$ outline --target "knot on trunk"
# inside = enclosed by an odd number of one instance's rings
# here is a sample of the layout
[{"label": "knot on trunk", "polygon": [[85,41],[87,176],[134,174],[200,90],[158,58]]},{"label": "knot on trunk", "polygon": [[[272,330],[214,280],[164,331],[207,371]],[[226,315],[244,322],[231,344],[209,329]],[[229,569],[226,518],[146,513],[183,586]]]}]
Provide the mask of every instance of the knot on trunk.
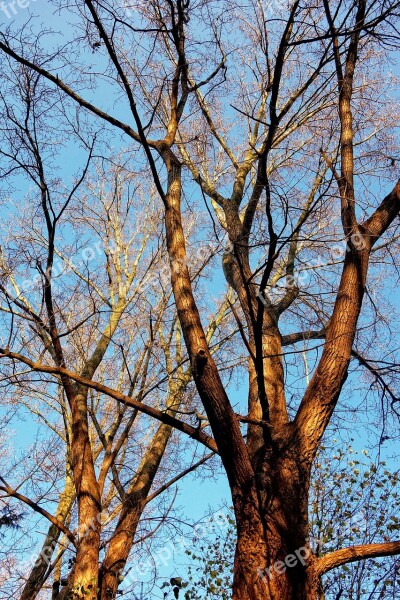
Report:
[{"label": "knot on trunk", "polygon": [[204,348],[200,348],[197,352],[192,361],[192,373],[194,377],[199,376],[201,376],[203,372],[208,359],[207,352]]}]

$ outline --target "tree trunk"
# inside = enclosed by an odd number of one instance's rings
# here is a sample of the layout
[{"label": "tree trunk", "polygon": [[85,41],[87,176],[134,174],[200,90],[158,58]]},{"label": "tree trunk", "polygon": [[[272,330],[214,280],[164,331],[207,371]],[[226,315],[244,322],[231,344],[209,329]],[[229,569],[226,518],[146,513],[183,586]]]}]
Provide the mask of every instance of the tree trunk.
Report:
[{"label": "tree trunk", "polygon": [[[233,495],[238,537],[235,556],[233,594],[233,600],[317,600],[319,596],[319,580],[314,574],[314,559],[308,540],[308,474],[292,457],[265,457],[258,465],[257,474],[257,492],[245,495],[242,499]],[[272,472],[267,463],[275,465]]]},{"label": "tree trunk", "polygon": [[[31,571],[20,596],[20,600],[34,600],[44,584],[49,564],[51,561],[61,533],[56,525],[51,524],[38,557]],[[68,465],[66,475],[66,481],[64,489],[60,495],[58,507],[55,515],[58,521],[64,523],[70,511],[75,495],[75,491],[71,477],[69,466]]]},{"label": "tree trunk", "polygon": [[101,503],[100,492],[94,468],[93,455],[89,435],[87,413],[87,391],[85,390],[74,397],[71,403],[72,421],[72,441],[71,448],[73,472],[77,498],[79,531],[79,541],[76,556],[75,566],[71,574],[68,589],[72,599],[97,600],[100,541],[101,519]]},{"label": "tree trunk", "polygon": [[281,537],[277,531],[273,531],[273,525],[267,521],[267,526],[269,530],[266,536],[263,527],[256,527],[249,522],[241,525],[238,535],[234,569],[233,600],[319,600],[319,579],[313,576],[312,564],[313,560],[308,543],[304,540],[304,545],[296,548]]},{"label": "tree trunk", "polygon": [[118,525],[118,529],[112,539],[99,575],[100,585],[100,589],[99,600],[113,600],[116,598],[119,584],[122,579],[122,573],[125,566],[132,547],[135,535],[144,507],[143,502],[131,498],[132,506],[128,506],[124,511]]},{"label": "tree trunk", "polygon": [[146,504],[146,499],[153,483],[172,433],[172,427],[162,424],[158,429],[147,451],[144,456],[124,503],[118,523],[101,566],[99,580],[100,593],[99,600],[112,600],[116,598],[119,584],[122,579],[122,573],[124,569],[132,547],[139,522]]}]

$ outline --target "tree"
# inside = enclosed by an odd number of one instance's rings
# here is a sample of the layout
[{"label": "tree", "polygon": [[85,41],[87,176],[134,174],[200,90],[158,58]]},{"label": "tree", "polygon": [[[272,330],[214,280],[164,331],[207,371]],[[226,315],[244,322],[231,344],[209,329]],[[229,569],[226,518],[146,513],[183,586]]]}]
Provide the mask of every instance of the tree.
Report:
[{"label": "tree", "polygon": [[[15,81],[12,70],[3,69],[10,88],[2,100],[5,120],[2,154],[5,161],[5,176],[22,172],[32,184],[24,209],[14,216],[11,230],[4,234],[1,252],[2,281],[0,285],[2,319],[9,343],[43,364],[69,367],[79,383],[62,376],[55,378],[37,374],[29,367],[16,372],[14,360],[2,365],[3,405],[27,410],[47,431],[44,443],[36,443],[33,457],[28,449],[23,460],[3,467],[0,481],[1,501],[7,509],[10,497],[22,503],[51,522],[29,573],[14,564],[14,577],[19,583],[8,591],[11,597],[32,600],[47,587],[49,578],[53,578],[52,598],[86,595],[78,579],[91,558],[96,567],[95,583],[89,579],[88,589],[99,588],[99,598],[115,598],[132,545],[150,537],[168,518],[170,508],[165,499],[157,505],[160,494],[214,454],[182,456],[174,439],[170,453],[172,462],[161,480],[159,471],[173,433],[174,414],[187,413],[187,431],[203,440],[208,438],[197,424],[195,399],[189,385],[191,377],[183,349],[180,328],[167,283],[168,272],[160,223],[153,199],[147,198],[145,209],[138,210],[144,194],[140,177],[126,172],[121,155],[117,160],[92,160],[94,146],[89,146],[86,164],[69,188],[57,178],[55,160],[61,144],[53,138],[56,129],[46,125],[47,108],[54,98],[41,87],[40,77],[26,72]],[[218,307],[211,306],[208,339],[219,346],[232,335],[225,326],[228,306],[225,299]],[[193,264],[195,284],[206,271],[214,250],[207,244]],[[161,421],[148,422],[139,410],[145,397]],[[100,388],[94,389],[83,384],[96,373]],[[111,383],[119,402],[101,393]],[[10,108],[8,101],[10,91],[21,101]],[[79,133],[83,146],[85,130],[82,125]]]},{"label": "tree", "polygon": [[[374,266],[389,262],[397,238],[396,221],[399,211],[400,182],[382,200],[381,185],[391,179],[399,151],[394,139],[396,112],[391,105],[393,76],[381,72],[398,46],[399,3],[373,0],[327,1],[308,6],[295,1],[286,10],[250,0],[246,3],[178,0],[150,0],[127,10],[113,2],[87,1],[59,8],[74,16],[67,45],[52,37],[56,50],[49,51],[34,30],[4,31],[0,43],[2,52],[29,72],[38,74],[69,103],[74,104],[143,151],[136,164],[143,167],[145,158],[150,185],[155,185],[164,213],[164,224],[174,300],[196,388],[207,415],[213,437],[189,429],[185,421],[174,418],[168,422],[219,453],[229,482],[237,528],[233,599],[312,599],[322,596],[320,578],[331,569],[353,561],[399,553],[400,541],[349,546],[318,558],[308,544],[310,473],[324,435],[331,423],[354,356],[383,390],[383,405],[396,408],[396,391],[380,370],[397,380],[392,332],[381,316],[376,298],[369,298],[368,281],[375,281]],[[229,242],[223,256],[223,272],[238,301],[230,306],[247,353],[248,405],[237,415],[206,337],[192,280],[182,200],[189,197],[193,184],[212,215],[211,229],[218,238],[224,231]],[[117,397],[113,391],[92,381],[92,372],[82,379],[67,370],[60,355],[54,368],[3,347],[2,356],[30,365],[35,371],[48,372]],[[93,549],[99,544],[96,531],[88,542],[85,567],[78,555],[75,580],[86,588],[98,575]],[[306,357],[306,385],[296,387],[292,357]],[[101,90],[100,78],[119,104],[119,112],[110,111],[94,92]],[[377,330],[389,352],[379,358],[366,352]],[[142,404],[138,409],[160,420],[166,417]],[[91,496],[84,504],[91,515],[99,502]],[[278,564],[279,578],[262,577]],[[301,347],[286,355],[283,348],[297,344]],[[201,204],[194,199],[190,206],[194,213]],[[209,236],[210,224],[204,224],[203,237]],[[341,244],[343,257],[331,252]],[[95,81],[91,74],[92,66],[100,74]],[[322,340],[312,348],[309,340]],[[88,62],[88,46],[94,53]]]}]

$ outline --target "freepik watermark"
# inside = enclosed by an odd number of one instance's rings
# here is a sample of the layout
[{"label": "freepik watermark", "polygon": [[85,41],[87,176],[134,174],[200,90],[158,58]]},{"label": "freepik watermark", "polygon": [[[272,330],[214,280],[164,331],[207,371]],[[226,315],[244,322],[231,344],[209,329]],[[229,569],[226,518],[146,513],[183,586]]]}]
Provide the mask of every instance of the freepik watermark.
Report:
[{"label": "freepik watermark", "polygon": [[[124,573],[119,573],[119,579],[120,583],[124,582],[124,587],[142,581],[145,576],[154,570],[163,566],[168,566],[176,553],[183,552],[192,548],[193,544],[193,537],[183,535],[163,546],[149,559],[142,561],[135,561],[134,566],[129,569]],[[193,529],[194,537],[199,538],[203,538],[208,534],[216,531],[220,532],[227,529],[231,524],[231,520],[223,511],[218,511],[209,517],[206,521],[196,524]],[[33,567],[37,567],[44,563],[47,566],[51,565],[56,548],[60,544],[56,541],[54,541],[42,548],[39,555],[32,555],[30,559],[24,563],[25,572],[29,570]],[[102,511],[88,523],[82,526],[75,533],[79,544],[92,530],[96,530],[104,525],[109,519],[111,515],[106,511]]]},{"label": "freepik watermark", "polygon": [[[66,258],[57,256],[51,268],[44,270],[40,269],[28,278],[15,274],[2,284],[0,289],[5,293],[9,301],[13,302],[21,297],[33,292],[41,292],[45,281],[52,281],[53,289],[61,282],[62,278],[73,273],[79,277],[87,277],[87,271],[90,263],[104,257],[105,251],[109,257],[118,251],[116,243],[112,240],[105,246],[101,240],[81,248],[79,256]],[[171,283],[171,277],[185,269],[189,270],[191,276],[202,271],[215,255],[221,251],[225,254],[235,254],[235,247],[226,234],[219,240],[217,244],[208,242],[196,249],[194,260],[189,260],[185,258],[164,261],[157,270],[153,269],[142,280],[137,288],[152,294],[160,289],[166,289]],[[360,234],[355,234],[350,238],[338,242],[329,248],[329,259],[324,261],[317,257],[308,259],[295,274],[284,277],[284,286],[278,281],[263,290],[258,289],[257,296],[266,307],[277,305],[282,297],[289,289],[306,287],[312,271],[331,264],[341,262],[345,253],[352,247],[362,250],[365,246],[365,241]],[[0,254],[0,266],[6,274],[9,268]]]},{"label": "freepik watermark", "polygon": [[5,16],[9,19],[11,19],[17,15],[20,10],[28,8],[31,4],[36,2],[39,0],[11,0],[8,2],[0,1],[0,11],[3,12]]},{"label": "freepik watermark", "polygon": [[297,273],[283,277],[285,284],[280,286],[278,281],[273,284],[268,286],[268,290],[258,290],[257,297],[266,307],[276,304],[287,291],[291,289],[305,287],[310,277],[311,272],[335,263],[340,263],[347,252],[352,249],[363,250],[366,246],[366,242],[363,236],[359,233],[355,233],[348,238],[342,240],[329,247],[329,259],[324,261],[319,258],[312,258],[307,261]]},{"label": "freepik watermark", "polygon": [[294,567],[300,563],[303,566],[305,566],[307,560],[311,554],[311,550],[307,547],[303,546],[296,550],[295,550],[293,554],[289,554],[285,556],[284,560],[279,560],[275,562],[272,566],[264,569],[258,567],[257,571],[258,575],[264,582],[267,581],[267,577],[271,580],[274,576],[274,574],[281,575],[289,568]]},{"label": "freepik watermark", "polygon": [[196,250],[196,261],[194,265],[188,258],[179,258],[165,262],[158,271],[154,271],[144,281],[144,285],[153,290],[158,290],[160,287],[165,288],[171,283],[171,276],[176,275],[186,269],[188,270],[191,276],[195,273],[201,271],[211,260],[220,249],[222,247],[220,243],[217,245],[209,243]]},{"label": "freepik watermark", "polygon": [[[102,241],[98,241],[81,249],[79,256],[67,258],[57,257],[54,261],[53,265],[45,270],[40,268],[36,274],[26,278],[18,277],[20,283],[17,284],[16,278],[13,274],[13,281],[9,280],[3,287],[10,301],[14,301],[23,295],[42,289],[45,280],[52,281],[53,286],[57,285],[58,278],[73,273],[79,273],[82,268],[87,269],[89,263],[104,255],[104,245]],[[107,252],[111,255],[118,250],[115,243],[110,243],[107,248]],[[8,269],[6,262],[0,265],[7,274]]]},{"label": "freepik watermark", "polygon": [[[89,535],[90,531],[96,531],[105,523],[110,516],[109,513],[103,511],[98,513],[89,523],[81,526],[78,530],[73,532],[77,535],[78,542],[80,542]],[[50,564],[55,550],[58,545],[58,541],[53,541],[48,545],[43,547],[34,564],[34,569],[44,563],[48,567]],[[32,564],[32,560],[28,562]]]},{"label": "freepik watermark", "polygon": [[[3,287],[10,301],[14,301],[22,295],[41,290],[45,281],[51,281],[54,289],[62,277],[73,273],[78,276],[83,274],[86,278],[88,273],[83,273],[82,269],[87,270],[90,263],[104,258],[105,253],[110,257],[118,252],[117,244],[112,239],[105,247],[102,241],[90,244],[82,248],[78,254],[67,258],[59,256],[56,257],[52,266],[46,270],[38,269],[37,273],[29,277],[23,276],[18,276],[18,286],[17,282],[17,275],[13,275],[13,281],[9,280]],[[217,244],[207,243],[196,250],[193,266],[188,259],[177,259],[169,261],[164,261],[160,268],[152,270],[140,283],[139,288],[156,291],[160,288],[166,288],[171,282],[171,274],[177,274],[185,268],[195,273],[203,269],[222,246],[221,242]],[[6,274],[8,270],[7,265],[0,255],[0,266]]]},{"label": "freepik watermark", "polygon": [[[134,566],[125,573],[120,575],[120,580],[124,582],[124,587],[142,581],[145,576],[149,574],[155,569],[168,566],[174,558],[175,553],[184,552],[193,548],[193,537],[182,535],[162,547],[149,559],[142,561],[135,561]],[[222,511],[218,511],[211,516],[205,521],[194,526],[193,530],[195,538],[203,538],[208,534],[216,531],[220,532],[229,528],[232,522],[230,518]]]},{"label": "freepik watermark", "polygon": [[[58,548],[58,557],[67,549],[67,545],[63,545],[58,540],[54,540],[42,547],[38,553],[34,551],[29,558],[25,560],[22,564],[20,571],[26,574],[33,568],[38,568],[43,564],[47,567],[49,567],[53,561],[59,560],[53,557],[57,548]],[[90,531],[94,531],[105,525],[104,524],[110,519],[112,515],[106,511],[100,512],[86,524],[81,526],[72,532],[76,537],[77,542],[80,542],[89,535]]]},{"label": "freepik watermark", "polygon": [[304,567],[308,559],[312,553],[333,542],[333,541],[343,539],[344,537],[362,529],[364,524],[366,530],[367,522],[366,517],[363,511],[360,511],[347,520],[342,524],[332,528],[332,532],[328,540],[324,538],[318,538],[311,536],[306,539],[307,546],[303,546],[295,550],[291,554],[287,554],[282,560],[277,560],[269,567],[264,568],[258,567],[257,572],[258,576],[265,582],[267,578],[271,579],[276,575],[281,575],[285,573],[288,568],[293,568],[300,564]]}]

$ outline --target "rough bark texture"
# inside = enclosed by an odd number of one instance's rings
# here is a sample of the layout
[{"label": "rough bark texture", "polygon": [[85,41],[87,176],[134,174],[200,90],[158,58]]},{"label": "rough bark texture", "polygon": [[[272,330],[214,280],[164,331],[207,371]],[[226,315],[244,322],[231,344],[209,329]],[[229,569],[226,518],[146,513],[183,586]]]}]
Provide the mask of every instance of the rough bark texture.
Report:
[{"label": "rough bark texture", "polygon": [[[224,270],[227,280],[237,293],[247,320],[252,364],[249,370],[249,412],[253,415],[261,415],[270,425],[251,425],[249,443],[245,446],[214,363],[208,349],[194,297],[186,264],[185,238],[182,225],[180,208],[181,186],[181,166],[169,149],[161,152],[169,174],[165,216],[168,250],[171,262],[173,291],[183,333],[191,361],[194,380],[208,416],[230,483],[238,533],[233,592],[233,600],[318,600],[319,583],[313,557],[308,544],[308,495],[311,466],[322,436],[328,424],[346,377],[365,288],[371,240],[363,225],[357,231],[365,239],[361,249],[349,242],[333,314],[327,329],[323,355],[301,403],[295,421],[290,423],[287,416],[282,359],[282,342],[278,326],[278,310],[262,304],[248,284],[251,276],[247,252],[244,248],[224,256]],[[225,214],[232,241],[236,245],[239,225],[230,205]],[[299,560],[289,567],[285,561],[294,556]],[[398,208],[387,219],[386,228],[397,212]],[[285,302],[290,303],[296,297],[293,293]]]},{"label": "rough bark texture", "polygon": [[72,403],[72,441],[71,446],[72,462],[78,507],[78,515],[80,531],[74,571],[71,580],[72,597],[81,598],[84,592],[87,600],[97,600],[98,578],[98,568],[100,537],[101,499],[93,461],[93,452],[90,444],[87,415],[87,392],[77,394]]}]

